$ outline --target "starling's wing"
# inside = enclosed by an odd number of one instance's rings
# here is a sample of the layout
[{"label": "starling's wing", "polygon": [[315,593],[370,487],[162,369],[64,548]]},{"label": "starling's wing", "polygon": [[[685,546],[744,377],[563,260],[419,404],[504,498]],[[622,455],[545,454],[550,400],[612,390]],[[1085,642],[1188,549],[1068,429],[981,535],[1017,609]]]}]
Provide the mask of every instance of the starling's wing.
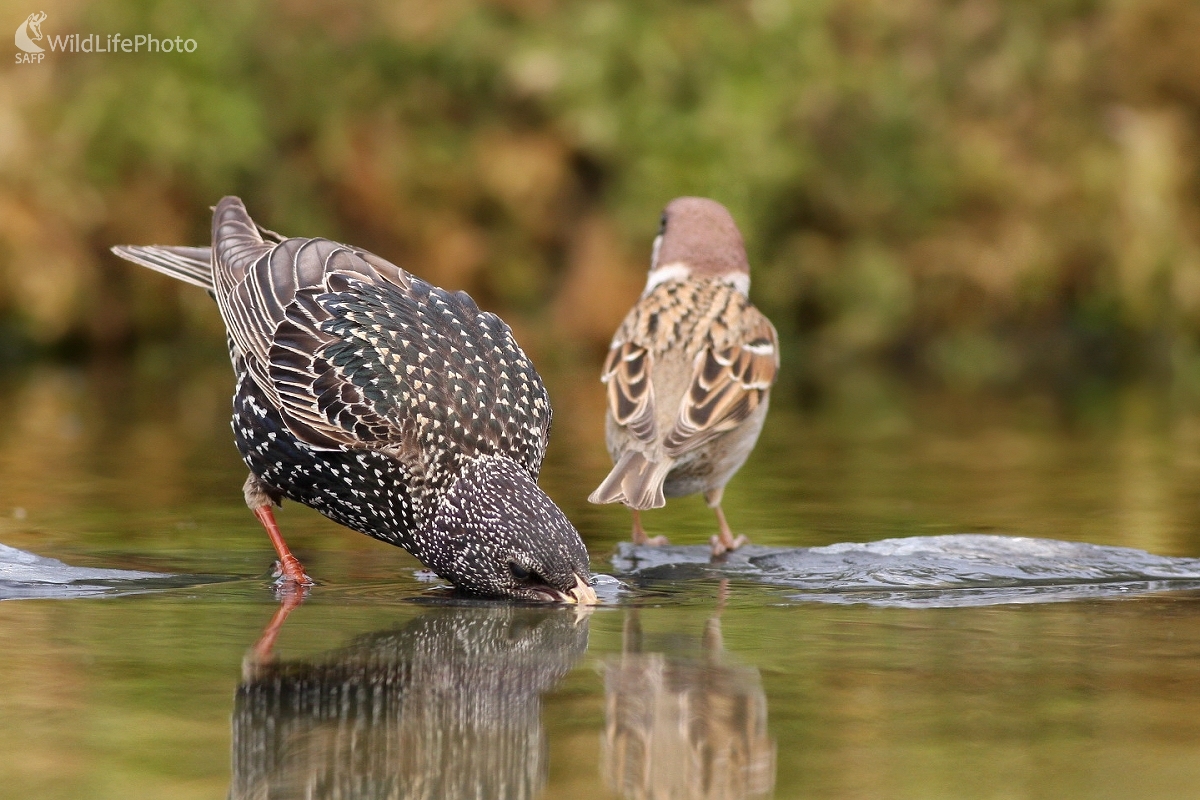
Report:
[{"label": "starling's wing", "polygon": [[663,441],[664,449],[669,456],[676,458],[703,445],[725,432],[734,429],[751,415],[764,400],[777,375],[779,365],[777,333],[770,322],[748,303],[741,311],[742,319],[735,329],[740,332],[734,341],[719,341],[704,348],[695,357],[691,382],[681,401],[678,417]]},{"label": "starling's wing", "polygon": [[632,341],[623,341],[618,338],[613,342],[606,359],[601,378],[606,385],[608,409],[614,421],[625,428],[636,438],[650,443],[656,436],[654,393],[650,376],[654,357],[645,346]]},{"label": "starling's wing", "polygon": [[214,280],[218,302],[236,349],[240,351],[254,380],[277,407],[292,434],[317,448],[371,447],[385,449],[408,461],[443,452],[467,457],[480,453],[502,453],[519,461],[536,478],[550,431],[551,411],[544,385],[504,322],[493,314],[482,312],[467,295],[440,290],[370,253],[322,239],[291,239],[267,243],[236,198],[225,198],[214,213]]},{"label": "starling's wing", "polygon": [[356,429],[346,430],[323,416],[312,393],[312,383],[329,366],[319,358],[318,349],[333,337],[319,328],[329,315],[315,301],[333,275],[354,275],[369,281],[390,281],[405,286],[410,277],[397,267],[373,255],[322,239],[281,239],[255,225],[238,197],[224,197],[215,208],[213,220],[212,272],[213,292],[226,325],[233,359],[244,363],[251,377],[281,414],[292,433],[314,447],[335,448],[362,444],[363,428],[377,428],[377,434],[384,434],[384,428],[352,390],[347,389],[347,401],[358,400],[364,415]]},{"label": "starling's wing", "polygon": [[349,389],[365,399],[372,413],[386,424],[393,444],[416,443],[424,458],[458,459],[483,454],[501,454],[518,461],[536,480],[550,435],[551,409],[547,392],[535,368],[516,342],[509,327],[496,315],[481,311],[465,292],[449,292],[410,276],[407,288],[388,282],[369,283],[355,276],[333,276],[329,282],[330,292],[316,299],[331,316],[321,327],[334,337],[319,353],[332,367],[317,379],[318,408],[326,418],[349,430],[354,419],[341,396]]}]

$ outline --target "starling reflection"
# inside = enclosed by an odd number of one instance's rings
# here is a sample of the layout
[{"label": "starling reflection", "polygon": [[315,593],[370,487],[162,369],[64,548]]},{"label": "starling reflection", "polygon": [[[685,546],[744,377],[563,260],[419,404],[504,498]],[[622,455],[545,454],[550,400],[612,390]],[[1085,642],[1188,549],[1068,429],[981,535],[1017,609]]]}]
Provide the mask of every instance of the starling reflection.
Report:
[{"label": "starling reflection", "polygon": [[399,630],[370,634],[316,661],[271,663],[251,658],[235,697],[231,798],[487,798],[536,798],[546,781],[547,746],[541,723],[541,696],[555,686],[587,648],[588,622],[571,610],[503,606],[499,607],[446,607],[429,611]]}]

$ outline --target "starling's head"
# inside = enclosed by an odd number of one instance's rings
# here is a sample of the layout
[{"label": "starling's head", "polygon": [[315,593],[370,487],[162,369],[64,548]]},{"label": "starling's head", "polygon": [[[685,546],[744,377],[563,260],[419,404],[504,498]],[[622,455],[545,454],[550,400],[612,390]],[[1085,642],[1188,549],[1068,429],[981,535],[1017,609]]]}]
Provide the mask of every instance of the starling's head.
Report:
[{"label": "starling's head", "polygon": [[662,212],[660,229],[653,248],[647,291],[667,280],[716,277],[726,280],[746,294],[749,286],[749,266],[742,237],[731,215],[723,205],[711,199],[696,197],[680,197],[671,201]]},{"label": "starling's head", "polygon": [[453,582],[459,589],[473,594],[551,602],[596,603],[596,594],[592,588],[587,551],[579,535],[564,514],[521,467],[507,458],[485,457],[472,464],[443,497],[430,528],[426,530],[419,557],[439,575]]}]

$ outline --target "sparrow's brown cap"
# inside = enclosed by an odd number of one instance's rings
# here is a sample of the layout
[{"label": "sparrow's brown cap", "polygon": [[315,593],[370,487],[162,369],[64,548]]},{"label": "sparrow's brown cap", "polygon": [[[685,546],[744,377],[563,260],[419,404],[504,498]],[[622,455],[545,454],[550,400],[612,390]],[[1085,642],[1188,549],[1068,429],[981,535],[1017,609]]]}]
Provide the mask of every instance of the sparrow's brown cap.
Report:
[{"label": "sparrow's brown cap", "polygon": [[749,268],[742,237],[731,215],[723,205],[711,199],[696,197],[680,197],[671,201],[664,210],[662,219],[661,238],[651,270],[680,262],[690,267],[692,276],[749,273]]}]

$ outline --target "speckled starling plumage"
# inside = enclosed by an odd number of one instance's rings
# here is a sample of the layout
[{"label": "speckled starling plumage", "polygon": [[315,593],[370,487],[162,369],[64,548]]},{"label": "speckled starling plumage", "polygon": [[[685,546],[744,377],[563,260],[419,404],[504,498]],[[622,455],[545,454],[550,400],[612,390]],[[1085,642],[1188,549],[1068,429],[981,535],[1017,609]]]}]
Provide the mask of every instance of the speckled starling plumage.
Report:
[{"label": "speckled starling plumage", "polygon": [[239,199],[227,196],[214,209],[212,247],[113,247],[119,256],[204,288],[214,296],[227,328],[229,350],[236,376],[232,423],[236,444],[250,471],[244,496],[275,542],[285,580],[310,582],[278,533],[270,508],[286,497],[309,506],[345,526],[406,549],[435,572],[469,593],[547,600],[594,601],[586,550],[575,528],[536,483],[552,423],[549,398],[537,372],[500,317],[481,311],[466,293],[441,290],[367,251],[319,238],[284,238],[256,226]]},{"label": "speckled starling plumage", "polygon": [[665,498],[703,492],[718,519],[719,534],[711,539],[715,556],[744,544],[745,536],[734,537],[720,508],[724,487],[749,456],[761,430],[779,365],[778,340],[774,327],[748,300],[749,269],[742,237],[728,211],[716,201],[685,196],[671,201],[663,212],[661,230],[654,244],[647,286],[613,338],[601,378],[607,386],[606,442],[615,467],[588,499],[595,503],[623,502],[634,511],[634,543],[665,543],[664,537],[648,538],[641,525],[639,510],[665,506]]}]

